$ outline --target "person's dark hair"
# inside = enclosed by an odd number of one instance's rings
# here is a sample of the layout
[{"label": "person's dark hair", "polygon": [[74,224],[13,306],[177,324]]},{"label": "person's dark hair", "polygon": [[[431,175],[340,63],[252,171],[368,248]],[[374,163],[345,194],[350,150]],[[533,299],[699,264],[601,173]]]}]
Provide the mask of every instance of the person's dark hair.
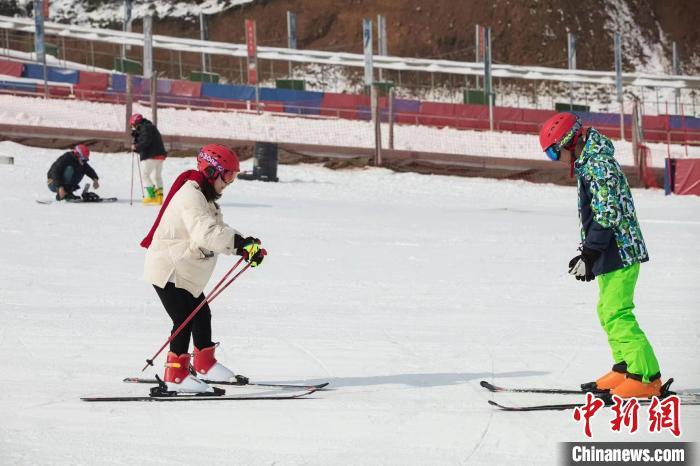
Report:
[{"label": "person's dark hair", "polygon": [[208,181],[210,180],[206,179],[202,185],[202,192],[206,198],[207,202],[214,202],[221,198],[221,194],[216,192],[213,185],[213,181]]}]

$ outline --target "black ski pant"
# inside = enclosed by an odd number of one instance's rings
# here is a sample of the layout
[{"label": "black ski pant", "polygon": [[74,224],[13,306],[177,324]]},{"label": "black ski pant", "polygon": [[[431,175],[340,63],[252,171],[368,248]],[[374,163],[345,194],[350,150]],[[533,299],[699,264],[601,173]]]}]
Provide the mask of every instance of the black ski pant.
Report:
[{"label": "black ski pant", "polygon": [[[209,307],[206,303],[174,339],[170,342],[170,351],[177,355],[181,355],[188,352],[190,335],[192,335],[195,347],[201,349],[212,346],[211,335],[211,315]],[[154,287],[165,309],[173,323],[171,334],[184,322],[191,313],[205,298],[202,294],[195,298],[187,290],[175,287],[172,282],[168,282],[164,288]]]}]

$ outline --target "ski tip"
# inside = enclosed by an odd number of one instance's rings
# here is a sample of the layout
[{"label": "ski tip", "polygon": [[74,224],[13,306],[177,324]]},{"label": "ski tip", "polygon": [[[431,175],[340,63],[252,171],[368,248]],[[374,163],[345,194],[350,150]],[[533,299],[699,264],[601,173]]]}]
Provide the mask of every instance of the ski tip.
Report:
[{"label": "ski tip", "polygon": [[504,406],[492,400],[487,400],[490,405],[500,409],[503,410],[513,410],[513,408]]},{"label": "ski tip", "polygon": [[313,386],[316,390],[319,390],[324,388],[329,385],[329,382],[325,382],[325,383],[318,384]]},{"label": "ski tip", "polygon": [[490,383],[486,381],[482,380],[481,382],[480,380],[480,386],[494,392],[499,391],[497,387]]}]

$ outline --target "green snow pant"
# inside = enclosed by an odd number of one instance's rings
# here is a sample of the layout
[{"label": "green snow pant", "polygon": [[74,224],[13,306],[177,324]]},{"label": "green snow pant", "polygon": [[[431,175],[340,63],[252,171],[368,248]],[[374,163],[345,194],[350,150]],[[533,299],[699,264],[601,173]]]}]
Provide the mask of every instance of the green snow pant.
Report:
[{"label": "green snow pant", "polygon": [[644,383],[648,383],[650,378],[660,373],[659,365],[652,348],[644,333],[639,326],[633,313],[634,305],[633,301],[636,282],[639,274],[640,264],[636,263],[630,266],[597,276],[599,287],[599,301],[597,307],[598,317],[603,328],[607,335],[613,358],[615,363],[627,362],[627,373],[639,375]]}]

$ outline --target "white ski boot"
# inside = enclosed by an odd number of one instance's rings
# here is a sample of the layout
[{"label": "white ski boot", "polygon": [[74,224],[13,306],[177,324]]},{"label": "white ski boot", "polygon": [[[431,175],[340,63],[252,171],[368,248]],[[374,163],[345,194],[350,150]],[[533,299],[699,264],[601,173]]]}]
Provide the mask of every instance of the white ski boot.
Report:
[{"label": "white ski boot", "polygon": [[217,345],[201,349],[194,348],[194,369],[198,377],[206,381],[213,382],[238,382],[239,378],[229,369],[220,363],[215,358],[215,349]]},{"label": "white ski boot", "polygon": [[167,362],[164,377],[164,381],[167,386],[167,390],[180,393],[214,393],[214,389],[206,383],[190,373],[189,369],[190,357],[190,353],[185,353],[179,356],[169,351],[167,358]]}]

